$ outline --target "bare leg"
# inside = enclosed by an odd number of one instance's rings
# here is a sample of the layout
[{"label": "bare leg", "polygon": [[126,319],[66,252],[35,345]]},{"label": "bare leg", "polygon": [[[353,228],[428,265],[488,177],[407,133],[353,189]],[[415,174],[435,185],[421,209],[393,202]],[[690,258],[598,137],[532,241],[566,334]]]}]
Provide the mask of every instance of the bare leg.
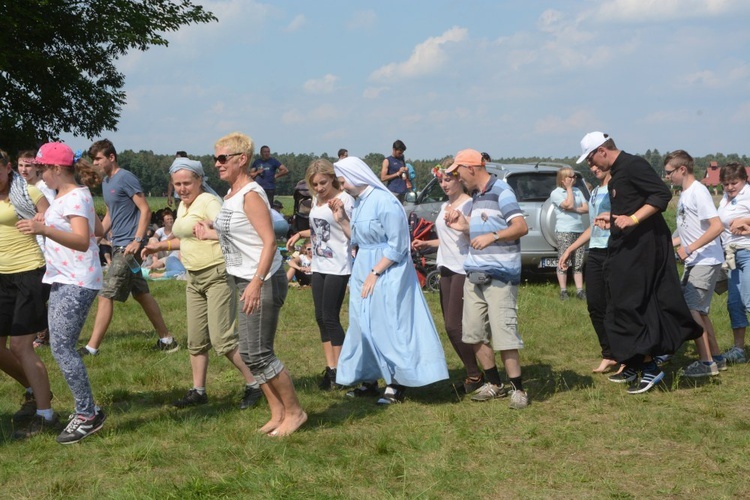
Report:
[{"label": "bare leg", "polygon": [[234,350],[227,353],[225,355],[230,361],[240,372],[245,380],[246,384],[251,384],[255,382],[255,379],[251,372],[247,366],[242,360],[238,348],[235,348]]},{"label": "bare leg", "polygon": [[734,345],[740,349],[744,350],[745,344],[745,338],[746,328],[742,327],[742,328],[733,328]]},{"label": "bare leg", "polygon": [[205,388],[207,370],[209,363],[208,353],[199,353],[201,354],[190,355],[190,360],[193,383],[193,387],[201,387]]},{"label": "bare leg", "polygon": [[284,418],[284,406],[280,395],[275,391],[273,386],[269,383],[259,384],[265,396],[271,411],[271,419],[259,429],[259,432],[268,434],[276,430],[281,424]]},{"label": "bare leg", "polygon": [[483,370],[491,369],[496,366],[495,358],[495,354],[492,348],[487,344],[480,343],[478,344],[474,344],[473,347],[478,361]]},{"label": "bare leg", "polygon": [[573,278],[574,276],[574,282],[577,289],[578,290],[584,289],[583,288],[583,274],[581,273],[574,273]]},{"label": "bare leg", "polygon": [[0,337],[0,369],[8,375],[17,381],[25,388],[30,387],[30,385],[26,376],[20,363],[13,353],[7,348],[7,337]]},{"label": "bare leg", "polygon": [[273,436],[286,436],[294,432],[307,421],[307,414],[302,410],[291,378],[287,370],[285,368],[279,375],[268,381],[267,385],[272,386],[274,392],[279,397],[284,409],[284,415],[281,424],[270,433]]},{"label": "bare leg", "polygon": [[557,273],[557,277],[559,285],[561,290],[566,290],[567,288],[567,274],[568,273],[564,274]]},{"label": "bare leg", "polygon": [[102,342],[113,317],[113,299],[103,297],[99,296],[97,303],[97,312],[91,337],[86,345],[94,349],[98,349]]},{"label": "bare leg", "polygon": [[713,358],[713,355],[720,355],[721,353],[716,339],[715,332],[712,322],[708,315],[700,314],[703,322],[704,329],[707,335],[707,338],[709,350]]},{"label": "bare leg", "polygon": [[698,311],[692,310],[690,312],[693,318],[703,329],[703,333],[700,338],[695,339],[695,344],[701,361],[710,362],[712,358],[709,346],[708,335],[703,320],[703,316]]},{"label": "bare leg", "polygon": [[336,369],[342,346],[333,346],[330,341],[322,343],[323,348],[327,366]]},{"label": "bare leg", "polygon": [[509,378],[515,378],[521,376],[521,371],[520,358],[518,350],[515,349],[511,350],[506,350],[500,351],[500,355],[504,365],[506,373]]},{"label": "bare leg", "polygon": [[150,293],[145,293],[143,294],[135,295],[134,298],[140,304],[156,331],[160,338],[170,337],[170,334],[164,321],[158,304]]},{"label": "bare leg", "polygon": [[50,399],[51,401],[50,386],[47,370],[42,360],[36,353],[33,347],[34,334],[15,337],[11,337],[10,348],[11,352],[18,360],[32,388],[37,404],[38,410],[46,410],[51,408]]}]

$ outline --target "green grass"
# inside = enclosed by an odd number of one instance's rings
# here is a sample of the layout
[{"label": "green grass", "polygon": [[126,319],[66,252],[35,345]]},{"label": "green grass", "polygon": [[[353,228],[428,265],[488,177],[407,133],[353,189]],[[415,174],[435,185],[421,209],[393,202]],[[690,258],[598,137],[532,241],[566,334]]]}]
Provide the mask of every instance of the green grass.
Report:
[{"label": "green grass", "polygon": [[[25,442],[11,441],[11,419],[22,389],[7,377],[0,378],[0,461],[0,483],[5,498],[113,497],[118,498],[366,498],[548,498],[658,498],[732,497],[744,495],[749,467],[745,454],[750,447],[747,392],[750,365],[734,366],[715,379],[697,383],[676,378],[674,370],[696,357],[690,344],[670,366],[665,384],[651,393],[634,397],[590,370],[598,364],[598,347],[582,301],[559,302],[554,284],[525,282],[519,289],[520,330],[527,347],[522,352],[525,382],[533,403],[524,411],[509,410],[506,399],[480,404],[458,398],[448,381],[408,392],[405,404],[380,409],[370,400],[349,400],[341,392],[321,393],[315,384],[324,365],[309,289],[291,289],[282,313],[276,343],[278,355],[288,366],[310,420],[299,432],[285,439],[273,439],[255,432],[270,416],[265,403],[247,412],[235,409],[243,387],[239,375],[227,362],[212,355],[208,381],[209,405],[177,411],[168,404],[185,393],[191,382],[187,350],[168,355],[149,351],[156,336],[134,300],[116,305],[115,316],[99,356],[86,359],[97,401],[109,415],[103,431],[75,446],[59,446],[52,435],[37,436]],[[185,345],[184,282],[154,282],[152,288],[170,327]],[[42,349],[55,396],[53,408],[65,416],[74,409],[72,398],[48,349]],[[723,348],[731,342],[725,310],[725,296],[715,296],[712,314]],[[459,361],[442,334],[452,381],[463,377]],[[442,330],[437,294],[426,295],[440,331]],[[91,332],[92,310],[83,338]]]}]

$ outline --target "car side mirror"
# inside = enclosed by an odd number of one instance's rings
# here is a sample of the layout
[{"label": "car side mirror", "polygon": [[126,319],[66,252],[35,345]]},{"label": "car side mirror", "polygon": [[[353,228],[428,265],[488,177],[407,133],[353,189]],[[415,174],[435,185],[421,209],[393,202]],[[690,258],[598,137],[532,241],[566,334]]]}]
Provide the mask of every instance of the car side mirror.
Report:
[{"label": "car side mirror", "polygon": [[405,196],[404,201],[408,203],[416,203],[417,199],[417,195],[414,191],[410,191],[405,194]]}]

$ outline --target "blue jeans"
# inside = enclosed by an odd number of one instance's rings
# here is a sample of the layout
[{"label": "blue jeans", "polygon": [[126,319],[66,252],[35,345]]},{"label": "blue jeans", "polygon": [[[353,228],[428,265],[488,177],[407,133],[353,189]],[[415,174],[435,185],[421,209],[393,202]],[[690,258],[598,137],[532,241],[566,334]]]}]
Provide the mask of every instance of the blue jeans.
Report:
[{"label": "blue jeans", "polygon": [[735,255],[736,268],[729,273],[727,308],[730,319],[732,329],[749,327],[746,313],[750,306],[750,250],[738,250]]}]

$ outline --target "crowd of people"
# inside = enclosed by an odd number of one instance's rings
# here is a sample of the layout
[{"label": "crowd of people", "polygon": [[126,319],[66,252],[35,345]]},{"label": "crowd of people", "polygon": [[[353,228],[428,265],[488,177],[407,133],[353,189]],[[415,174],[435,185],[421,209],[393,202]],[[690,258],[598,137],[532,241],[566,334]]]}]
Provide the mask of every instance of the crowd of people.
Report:
[{"label": "crowd of people", "polygon": [[[486,170],[487,154],[465,148],[433,170],[447,198],[437,218],[435,239],[412,241],[402,200],[413,179],[404,157],[405,144],[397,139],[378,176],[366,163],[342,149],[337,162],[313,160],[304,177],[313,197],[308,227],[292,234],[286,243],[289,251],[304,243],[285,271],[277,241],[281,228],[274,180],[289,173],[265,145],[254,162],[255,144],[249,136],[235,131],[214,144],[214,166],[230,191],[220,195],[209,186],[201,163],[179,153],[169,168],[171,193],[181,200],[176,210],[163,213],[164,226],[148,239],[151,212],[137,177],[118,166],[115,146],[105,138],[89,147],[90,162],[58,141],[18,155],[16,172],[7,153],[0,151],[0,251],[5,257],[0,264],[0,368],[24,387],[23,407],[13,416],[18,439],[58,429],[58,443],[75,443],[101,429],[107,417],[96,403],[83,359],[98,354],[114,313],[114,301],[137,300],[159,336],[154,348],[165,353],[177,352],[181,345],[171,333],[143,275],[142,263],[178,260],[186,279],[187,342],[193,386],[172,405],[181,408],[209,403],[206,380],[211,349],[230,360],[244,382],[239,409],[252,408],[265,396],[271,417],[258,431],[272,437],[288,436],[307,421],[288,369],[274,352],[274,340],[291,278],[310,286],[325,364],[318,387],[322,390],[345,389],[348,397],[373,397],[380,406],[403,402],[407,390],[448,379],[444,350],[411,260],[411,251],[436,250],[440,279],[440,304],[448,339],[465,369],[465,379],[456,387],[478,403],[509,396],[510,409],[525,409],[531,402],[523,383],[520,351],[525,346],[518,330],[517,297],[521,274],[521,239],[529,230],[513,189]],[[750,194],[745,167],[732,163],[721,168],[724,196],[717,211],[706,188],[695,179],[693,159],[684,151],[671,152],[664,161],[667,178],[682,189],[677,212],[677,232],[673,237],[662,215],[673,194],[647,161],[618,149],[609,135],[594,131],[582,138],[580,163],[585,161],[599,182],[588,201],[574,185],[575,170],[562,167],[550,198],[557,215],[560,298],[567,299],[567,269],[572,266],[577,298],[585,300],[603,358],[593,372],[610,373],[611,382],[630,383],[629,394],[647,393],[665,377],[661,367],[687,340],[694,340],[699,358],[681,371],[687,377],[715,376],[731,362],[745,362],[744,340],[750,296]],[[54,357],[75,399],[75,413],[63,427],[52,407],[48,370],[33,348],[39,334],[47,330]],[[710,300],[724,272],[735,345],[722,354],[709,315]],[[91,337],[83,347],[76,347],[94,299],[98,305]],[[102,183],[107,214],[98,219],[89,187]],[[106,274],[102,272],[99,244],[106,234],[111,248]],[[349,327],[345,332],[339,316],[349,290]],[[679,278],[674,250],[686,268]],[[495,358],[498,351],[506,375],[502,377]],[[583,227],[581,214],[589,213],[591,226]]]}]

